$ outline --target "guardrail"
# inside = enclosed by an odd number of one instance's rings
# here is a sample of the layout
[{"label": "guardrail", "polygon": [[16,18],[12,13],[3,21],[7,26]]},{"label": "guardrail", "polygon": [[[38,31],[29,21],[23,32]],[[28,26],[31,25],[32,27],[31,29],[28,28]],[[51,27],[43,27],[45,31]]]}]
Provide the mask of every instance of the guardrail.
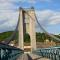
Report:
[{"label": "guardrail", "polygon": [[0,44],[0,60],[16,60],[18,57],[19,56],[23,54],[24,52],[24,51],[18,48],[11,46],[1,43]]},{"label": "guardrail", "polygon": [[52,60],[60,60],[60,47],[52,47],[48,48],[42,48],[38,49],[35,51],[33,51],[33,53],[38,55],[44,57],[48,58]]}]

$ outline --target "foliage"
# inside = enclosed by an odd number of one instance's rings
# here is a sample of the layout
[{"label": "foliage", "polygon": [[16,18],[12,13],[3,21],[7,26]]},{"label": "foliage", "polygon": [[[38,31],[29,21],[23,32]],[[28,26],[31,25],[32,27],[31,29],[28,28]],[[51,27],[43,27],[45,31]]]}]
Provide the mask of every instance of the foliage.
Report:
[{"label": "foliage", "polygon": [[29,41],[30,43],[30,38],[29,34],[25,33],[24,36],[24,42],[28,43]]},{"label": "foliage", "polygon": [[[36,38],[37,42],[43,42],[47,39],[51,40],[49,41],[53,40],[56,41],[54,39],[44,33],[36,32]],[[10,31],[6,32],[0,33],[0,41],[2,41],[8,37],[10,37],[12,35],[13,31]],[[24,36],[24,42],[30,42],[30,38],[29,34],[25,33]],[[16,43],[18,40],[18,31],[16,34],[15,40],[16,38]],[[53,35],[55,36],[59,38],[60,38],[60,36],[58,35]]]},{"label": "foliage", "polygon": [[10,32],[8,32],[0,33],[0,41],[4,40],[5,39],[10,36],[11,36],[12,32],[11,30]]}]

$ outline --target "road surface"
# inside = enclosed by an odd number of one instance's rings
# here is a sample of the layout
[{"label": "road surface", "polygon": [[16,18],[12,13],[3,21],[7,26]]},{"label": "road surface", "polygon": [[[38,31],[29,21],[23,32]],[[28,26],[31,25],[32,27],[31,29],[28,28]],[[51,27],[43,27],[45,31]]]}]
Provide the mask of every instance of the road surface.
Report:
[{"label": "road surface", "polygon": [[49,60],[51,59],[44,58],[40,56],[33,54],[24,54],[17,59],[18,60]]}]

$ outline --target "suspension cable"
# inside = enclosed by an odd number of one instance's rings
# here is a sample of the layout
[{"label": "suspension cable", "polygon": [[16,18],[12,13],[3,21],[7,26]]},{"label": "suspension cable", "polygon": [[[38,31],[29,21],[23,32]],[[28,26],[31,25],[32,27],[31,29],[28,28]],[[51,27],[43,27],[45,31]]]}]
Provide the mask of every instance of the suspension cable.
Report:
[{"label": "suspension cable", "polygon": [[[39,22],[36,16],[35,11],[34,9],[34,14],[37,22],[39,26],[39,28],[40,28],[48,35],[56,40],[60,42],[60,39],[49,33],[45,30]],[[22,9],[32,20],[36,20],[30,16],[28,12],[26,12],[22,7]]]},{"label": "suspension cable", "polygon": [[4,42],[1,43],[8,44],[15,39],[16,33],[18,30],[19,23],[20,19],[20,12],[19,15],[17,25],[14,32],[13,32],[11,36],[5,39]]},{"label": "suspension cable", "polygon": [[[60,42],[60,39],[49,33],[45,30],[39,22],[36,16],[36,14],[34,14],[37,22],[40,28],[48,35],[56,40]],[[35,10],[34,11],[35,13]]]}]

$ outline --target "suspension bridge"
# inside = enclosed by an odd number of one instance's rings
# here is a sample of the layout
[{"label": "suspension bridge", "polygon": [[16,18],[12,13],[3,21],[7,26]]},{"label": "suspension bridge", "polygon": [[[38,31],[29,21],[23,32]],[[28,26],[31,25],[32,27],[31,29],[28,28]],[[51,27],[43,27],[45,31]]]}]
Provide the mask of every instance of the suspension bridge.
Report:
[{"label": "suspension bridge", "polygon": [[[14,31],[11,36],[5,39],[3,43],[2,41],[0,44],[0,60],[60,60],[60,46],[57,46],[53,47],[54,46],[47,48],[37,48],[36,43],[36,39],[35,24],[35,20],[39,26],[39,28],[43,30],[45,34],[49,35],[51,37],[57,41],[60,42],[60,39],[51,34],[48,33],[41,25],[38,20],[36,16],[35,11],[33,7],[29,9],[25,9],[20,7],[19,9],[19,13],[18,22],[16,27]],[[30,46],[31,44],[29,53],[27,52],[25,52],[24,48],[25,50],[24,45],[24,34],[27,33],[28,33],[30,37],[31,42]],[[19,33],[18,48],[13,46],[10,46],[9,43],[15,39],[17,30]]]}]

